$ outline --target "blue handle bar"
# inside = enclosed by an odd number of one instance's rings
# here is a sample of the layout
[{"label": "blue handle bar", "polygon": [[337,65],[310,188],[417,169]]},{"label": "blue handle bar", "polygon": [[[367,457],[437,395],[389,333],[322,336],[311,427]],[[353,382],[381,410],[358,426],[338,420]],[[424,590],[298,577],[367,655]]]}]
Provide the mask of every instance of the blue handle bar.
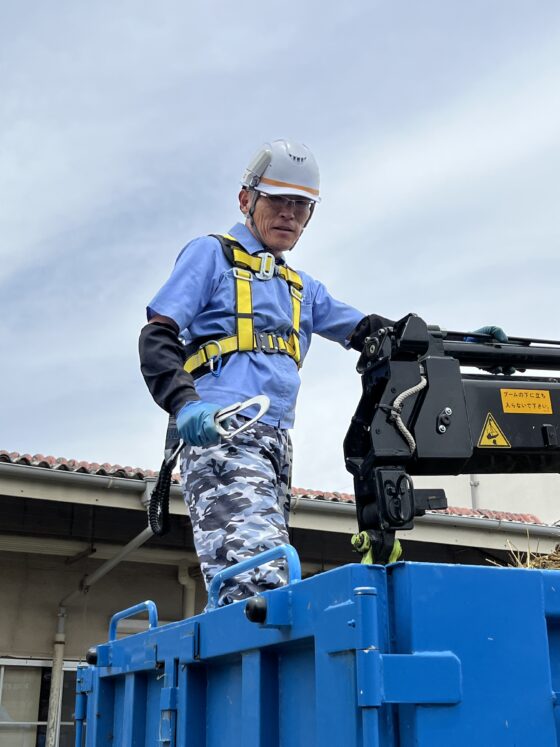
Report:
[{"label": "blue handle bar", "polygon": [[118,622],[122,620],[136,615],[142,612],[148,612],[149,629],[157,628],[158,624],[158,617],[157,608],[154,602],[148,600],[127,609],[121,611],[112,616],[110,621],[108,639],[110,641],[116,640],[116,634]]},{"label": "blue handle bar", "polygon": [[257,567],[276,559],[283,558],[287,559],[289,583],[293,583],[301,580],[301,567],[299,557],[294,547],[286,544],[266,551],[246,560],[240,562],[217,573],[212,580],[208,592],[208,602],[206,610],[215,609],[218,605],[220,588],[225,581],[239,574]]}]

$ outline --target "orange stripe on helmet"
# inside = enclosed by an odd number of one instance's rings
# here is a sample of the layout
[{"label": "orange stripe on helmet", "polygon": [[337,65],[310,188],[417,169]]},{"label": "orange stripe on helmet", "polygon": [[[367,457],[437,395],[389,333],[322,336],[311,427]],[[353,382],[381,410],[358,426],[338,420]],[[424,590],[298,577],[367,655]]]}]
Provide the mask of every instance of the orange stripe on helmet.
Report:
[{"label": "orange stripe on helmet", "polygon": [[319,190],[309,187],[301,185],[270,179],[265,177],[261,177],[260,182],[273,186],[293,188],[308,192],[316,196],[319,196]]}]

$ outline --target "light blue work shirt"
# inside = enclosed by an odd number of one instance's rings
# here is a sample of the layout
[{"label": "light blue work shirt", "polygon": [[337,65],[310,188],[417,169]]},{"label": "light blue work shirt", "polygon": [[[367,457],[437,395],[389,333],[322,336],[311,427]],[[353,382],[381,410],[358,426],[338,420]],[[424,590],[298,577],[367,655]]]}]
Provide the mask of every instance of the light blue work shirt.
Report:
[{"label": "light blue work shirt", "polygon": [[[199,339],[218,339],[236,334],[235,307],[235,283],[232,266],[225,256],[218,239],[205,236],[192,240],[180,253],[170,277],[146,308],[148,320],[156,314],[174,319],[186,344]],[[294,422],[296,401],[300,385],[299,373],[295,361],[286,354],[255,352],[232,353],[217,378],[209,372],[195,380],[196,391],[202,400],[224,407],[263,393],[270,398],[270,408],[261,421],[282,428],[291,428]],[[323,284],[303,272],[299,272],[304,287],[301,307],[300,344],[302,363],[309,349],[313,332],[346,346],[345,342],[352,331],[365,314],[352,307],[333,298]],[[287,340],[292,332],[292,307],[289,287],[286,281],[276,275],[268,280],[255,280],[251,283],[254,314],[254,328],[256,332],[273,333]],[[238,222],[229,232],[250,254],[257,254],[265,249],[246,226]]]}]

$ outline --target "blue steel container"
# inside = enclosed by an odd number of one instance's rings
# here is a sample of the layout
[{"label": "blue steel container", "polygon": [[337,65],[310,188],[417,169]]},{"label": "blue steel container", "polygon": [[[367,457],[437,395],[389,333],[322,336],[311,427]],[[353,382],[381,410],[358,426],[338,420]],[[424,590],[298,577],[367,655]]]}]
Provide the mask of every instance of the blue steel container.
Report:
[{"label": "blue steel container", "polygon": [[[207,613],[158,628],[156,607],[150,601],[116,615],[111,622],[108,642],[97,647],[97,664],[79,669],[76,715],[78,747],[320,747],[559,747],[560,723],[556,696],[560,686],[560,572],[399,562],[389,567],[350,565],[299,581],[299,564],[293,548],[286,548],[292,583],[253,600],[216,609],[217,587],[211,590]],[[149,612],[150,630],[121,640],[115,640],[117,622],[139,611]]]}]

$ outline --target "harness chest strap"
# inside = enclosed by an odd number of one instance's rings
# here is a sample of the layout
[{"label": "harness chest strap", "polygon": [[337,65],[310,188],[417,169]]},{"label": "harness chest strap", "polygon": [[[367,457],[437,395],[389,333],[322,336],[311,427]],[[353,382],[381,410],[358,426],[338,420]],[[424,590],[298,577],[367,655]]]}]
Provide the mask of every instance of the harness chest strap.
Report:
[{"label": "harness chest strap", "polygon": [[[236,335],[206,342],[194,353],[187,358],[184,368],[188,373],[192,373],[212,359],[229,353],[243,351],[261,351],[271,353],[284,353],[292,357],[299,367],[301,358],[299,336],[303,283],[298,273],[284,265],[276,266],[272,255],[268,253],[260,256],[254,256],[245,251],[232,236],[227,234],[222,236],[216,235],[228,260],[233,264],[233,273],[235,280],[235,301]],[[264,280],[272,278],[275,273],[286,281],[290,289],[292,309],[292,331],[288,340],[270,333],[256,333],[254,329],[254,315],[251,284],[255,279]]]}]

